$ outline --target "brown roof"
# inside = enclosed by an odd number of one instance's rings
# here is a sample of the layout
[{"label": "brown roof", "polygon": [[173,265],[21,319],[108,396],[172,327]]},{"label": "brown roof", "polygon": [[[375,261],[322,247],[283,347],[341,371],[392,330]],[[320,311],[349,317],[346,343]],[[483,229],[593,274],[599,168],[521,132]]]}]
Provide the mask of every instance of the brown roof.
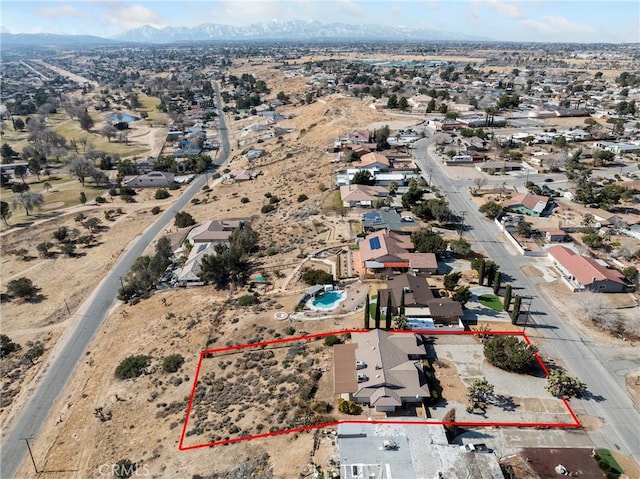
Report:
[{"label": "brown roof", "polygon": [[434,299],[434,295],[430,288],[426,278],[420,277],[405,273],[406,274],[396,275],[387,280],[387,289],[380,290],[381,307],[386,307],[387,301],[387,297],[390,290],[392,295],[392,306],[396,308],[400,306],[403,290],[405,295],[405,306],[409,307],[414,306],[427,306],[429,301]]},{"label": "brown roof", "polygon": [[354,393],[357,389],[357,382],[355,370],[356,361],[355,352],[358,344],[352,343],[347,344],[340,344],[332,346],[334,355],[333,361],[334,365],[334,390],[335,394],[348,393]]},{"label": "brown roof", "polygon": [[437,318],[461,317],[464,314],[460,303],[447,297],[433,299],[427,303],[432,317]]}]

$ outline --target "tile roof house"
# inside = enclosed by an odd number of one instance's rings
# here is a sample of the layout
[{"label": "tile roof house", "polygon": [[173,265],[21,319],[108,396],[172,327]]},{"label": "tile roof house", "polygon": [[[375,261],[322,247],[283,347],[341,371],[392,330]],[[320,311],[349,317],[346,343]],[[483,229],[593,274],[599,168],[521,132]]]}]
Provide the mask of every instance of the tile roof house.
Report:
[{"label": "tile roof house", "polygon": [[436,324],[453,325],[459,325],[460,319],[464,314],[460,303],[448,297],[441,297],[431,289],[426,278],[409,274],[391,276],[387,281],[387,289],[379,289],[380,303],[385,314],[389,295],[391,295],[391,303],[394,313],[398,315],[402,302],[402,296],[404,296],[405,317],[431,317]]},{"label": "tile roof house", "polygon": [[376,168],[382,170],[389,169],[391,166],[389,159],[384,155],[376,152],[372,152],[363,155],[360,159],[360,162],[354,166],[367,169]]},{"label": "tile roof house", "polygon": [[502,203],[506,210],[520,213],[536,217],[540,217],[547,213],[550,205],[549,201],[549,197],[531,194],[529,193],[514,193],[510,199],[506,200]]},{"label": "tile roof house", "polygon": [[394,333],[376,329],[363,333],[353,333],[350,344],[334,345],[334,391],[343,397],[374,407],[376,411],[391,412],[407,403],[419,403],[431,395],[421,362],[427,355],[424,339],[420,334]]},{"label": "tile roof house", "polygon": [[633,291],[634,288],[618,270],[604,266],[594,259],[581,255],[566,247],[562,246],[554,246],[546,249],[553,262],[563,274],[563,279],[568,286],[574,291],[587,290],[594,292],[612,293]]},{"label": "tile roof house", "polygon": [[374,201],[386,198],[390,192],[386,187],[378,186],[374,186],[355,184],[348,185],[344,185],[340,187],[340,193],[344,207],[372,207]]}]

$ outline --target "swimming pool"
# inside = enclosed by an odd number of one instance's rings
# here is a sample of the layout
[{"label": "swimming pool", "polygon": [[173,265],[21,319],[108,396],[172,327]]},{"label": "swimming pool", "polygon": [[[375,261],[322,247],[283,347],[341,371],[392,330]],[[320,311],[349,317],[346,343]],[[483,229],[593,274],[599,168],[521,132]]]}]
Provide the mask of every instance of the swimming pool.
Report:
[{"label": "swimming pool", "polygon": [[108,114],[107,119],[110,121],[119,122],[123,122],[127,123],[134,122],[140,120],[140,118],[124,113],[114,113],[109,115]]},{"label": "swimming pool", "polygon": [[334,308],[342,301],[346,298],[346,291],[327,291],[309,301],[309,307],[312,309],[322,309],[329,310]]}]

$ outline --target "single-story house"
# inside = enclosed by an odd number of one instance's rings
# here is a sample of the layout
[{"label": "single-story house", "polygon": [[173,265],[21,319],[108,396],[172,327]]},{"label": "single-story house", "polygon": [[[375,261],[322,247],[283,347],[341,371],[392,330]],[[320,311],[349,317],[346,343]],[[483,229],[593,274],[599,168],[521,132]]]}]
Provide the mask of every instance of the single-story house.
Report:
[{"label": "single-story house", "polygon": [[233,171],[229,173],[229,178],[233,179],[236,182],[248,181],[253,180],[258,176],[258,172],[254,170],[243,169],[239,169]]},{"label": "single-story house", "polygon": [[363,155],[360,159],[359,164],[355,164],[354,166],[367,169],[376,168],[379,170],[385,170],[391,168],[390,160],[384,155],[380,153],[375,152],[371,152]]},{"label": "single-story house", "polygon": [[423,370],[421,360],[428,357],[424,339],[420,334],[394,333],[375,329],[364,333],[352,333],[351,343],[334,345],[334,391],[345,399],[368,405],[377,411],[392,412],[408,403],[418,404],[431,396],[428,382]]},{"label": "single-story house", "polygon": [[414,251],[410,236],[399,234],[384,230],[380,230],[366,236],[363,240],[359,242],[359,250],[355,253],[358,253],[361,270],[376,273],[384,272],[384,270],[407,271],[410,266],[409,260],[402,256],[405,253]]},{"label": "single-story house", "polygon": [[547,253],[552,260],[554,265],[563,273],[563,280],[573,291],[586,290],[594,292],[612,293],[629,292],[634,290],[633,285],[617,270],[603,265],[594,259],[581,255],[569,248],[562,246],[553,246],[547,249]]},{"label": "single-story house", "polygon": [[440,297],[430,287],[426,278],[409,274],[391,276],[387,281],[387,289],[379,290],[381,307],[386,311],[389,295],[391,295],[391,303],[394,314],[398,315],[404,298],[405,317],[431,317],[435,323],[442,325],[453,325],[458,326],[464,313],[461,304],[448,297]]},{"label": "single-story house", "polygon": [[242,225],[247,221],[240,219],[231,219],[227,220],[212,220],[204,223],[192,229],[187,238],[194,244],[199,243],[228,243],[233,232],[242,227]]},{"label": "single-story house", "polygon": [[157,171],[153,171],[142,175],[125,176],[123,180],[123,186],[134,188],[157,187],[167,187],[173,185],[174,181],[174,175],[173,173]]},{"label": "single-story house", "polygon": [[549,197],[527,193],[513,193],[510,199],[505,200],[502,204],[506,211],[515,212],[531,216],[538,217],[545,215],[548,211],[550,204]]},{"label": "single-story house", "polygon": [[340,192],[343,204],[346,207],[372,207],[375,201],[386,198],[390,192],[387,188],[380,186],[374,186],[355,184],[351,184],[349,185],[344,185],[340,187]]}]

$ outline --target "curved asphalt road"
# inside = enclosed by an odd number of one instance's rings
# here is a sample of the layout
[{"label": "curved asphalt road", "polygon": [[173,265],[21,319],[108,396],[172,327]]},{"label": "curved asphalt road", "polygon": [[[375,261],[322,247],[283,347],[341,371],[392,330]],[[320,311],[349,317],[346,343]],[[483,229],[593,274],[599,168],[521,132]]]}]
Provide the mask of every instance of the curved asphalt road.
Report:
[{"label": "curved asphalt road", "polygon": [[431,137],[417,142],[414,152],[417,162],[425,175],[430,174],[433,182],[449,202],[452,209],[459,214],[465,212],[465,230],[470,231],[487,256],[499,264],[501,272],[509,276],[515,291],[522,296],[533,297],[530,317],[527,326],[527,334],[531,337],[541,336],[547,339],[543,347],[548,356],[562,360],[570,374],[579,378],[587,385],[589,397],[584,399],[572,399],[571,404],[578,414],[587,415],[602,419],[604,424],[600,429],[588,431],[589,436],[596,446],[610,449],[632,456],[640,463],[640,415],[635,408],[623,385],[615,379],[613,370],[609,371],[597,344],[579,335],[577,331],[559,317],[554,310],[538,292],[536,283],[544,282],[543,278],[527,277],[522,271],[522,266],[531,265],[532,261],[524,256],[512,254],[505,246],[506,240],[494,224],[485,218],[470,199],[467,190],[473,183],[469,180],[453,180],[447,176],[432,152],[435,139]]},{"label": "curved asphalt road", "polygon": [[[13,478],[25,457],[27,450],[23,438],[35,438],[49,414],[51,409],[84,355],[93,338],[101,327],[109,311],[115,302],[117,292],[121,285],[120,278],[127,275],[133,263],[144,251],[151,242],[173,219],[176,214],[199,192],[206,182],[206,175],[198,175],[181,196],[150,226],[136,239],[134,239],[115,266],[100,283],[75,314],[80,317],[76,327],[67,340],[47,373],[3,442],[0,454],[0,478]],[[224,115],[219,115],[219,134],[222,144],[222,154],[214,163],[219,166],[227,160],[230,150]],[[218,111],[222,113],[222,105],[217,82],[215,86]]]}]

